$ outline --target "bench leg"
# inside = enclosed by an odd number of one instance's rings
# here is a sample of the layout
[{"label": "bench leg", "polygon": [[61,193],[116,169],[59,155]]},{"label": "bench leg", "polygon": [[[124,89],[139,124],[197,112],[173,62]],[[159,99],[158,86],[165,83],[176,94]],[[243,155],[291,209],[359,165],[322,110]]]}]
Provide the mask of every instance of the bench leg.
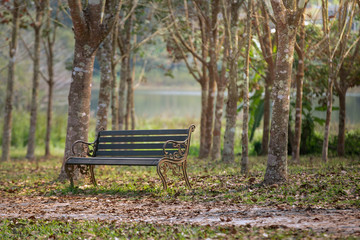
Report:
[{"label": "bench leg", "polygon": [[161,172],[160,166],[162,162],[160,161],[157,166],[157,172],[162,182],[164,190],[167,190],[167,185],[166,180],[162,173]]},{"label": "bench leg", "polygon": [[91,177],[90,175],[91,179],[91,183],[96,187],[97,185],[94,173],[94,166],[92,165],[90,166],[89,167],[90,173]]},{"label": "bench leg", "polygon": [[191,185],[190,184],[187,173],[186,168],[187,167],[186,162],[183,162],[181,165],[181,166],[183,173],[186,184],[189,189],[191,189]]}]

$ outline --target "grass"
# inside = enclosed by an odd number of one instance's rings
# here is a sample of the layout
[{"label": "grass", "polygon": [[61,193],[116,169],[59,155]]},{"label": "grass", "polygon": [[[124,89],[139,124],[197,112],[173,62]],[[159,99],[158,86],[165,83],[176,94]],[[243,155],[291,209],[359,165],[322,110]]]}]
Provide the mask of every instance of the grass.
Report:
[{"label": "grass", "polygon": [[267,228],[246,226],[242,227],[228,226],[203,226],[187,224],[181,225],[161,225],[145,223],[126,223],[120,224],[101,221],[73,221],[69,220],[61,221],[52,221],[20,219],[0,220],[0,234],[4,240],[7,239],[245,239],[280,239],[284,238],[299,239],[326,238],[330,236],[323,233],[317,233],[310,230],[295,230],[284,228],[280,226],[274,226]]}]

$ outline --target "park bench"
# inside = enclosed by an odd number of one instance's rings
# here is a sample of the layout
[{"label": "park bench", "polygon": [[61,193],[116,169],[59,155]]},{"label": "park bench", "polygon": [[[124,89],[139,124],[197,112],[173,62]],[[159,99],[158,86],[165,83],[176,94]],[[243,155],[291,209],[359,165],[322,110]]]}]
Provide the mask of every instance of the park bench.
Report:
[{"label": "park bench", "polygon": [[[65,166],[66,172],[70,180],[71,186],[73,186],[73,180],[74,166],[84,167],[85,166],[90,173],[91,182],[96,186],[96,182],[94,174],[94,165],[116,165],[139,166],[156,166],[158,174],[166,191],[167,183],[162,170],[165,171],[168,166],[177,166],[182,173],[187,187],[191,188],[186,169],[187,165],[187,157],[189,150],[191,137],[191,133],[195,130],[195,126],[191,125],[188,129],[174,129],[152,130],[128,130],[106,131],[99,131],[96,140],[90,143],[80,140],[74,142],[71,148],[73,156],[69,157],[66,161]],[[81,150],[76,156],[75,149]]]}]

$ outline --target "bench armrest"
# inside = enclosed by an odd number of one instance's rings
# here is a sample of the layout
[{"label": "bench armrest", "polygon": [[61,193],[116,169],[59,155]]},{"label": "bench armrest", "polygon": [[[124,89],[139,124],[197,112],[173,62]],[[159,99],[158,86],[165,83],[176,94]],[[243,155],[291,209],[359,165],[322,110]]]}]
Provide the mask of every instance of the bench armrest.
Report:
[{"label": "bench armrest", "polygon": [[71,148],[71,149],[73,156],[77,155],[75,153],[75,145],[80,144],[86,145],[87,150],[86,152],[87,156],[93,157],[95,153],[96,149],[95,149],[96,144],[96,140],[93,142],[87,142],[80,140],[75,141],[72,145]]},{"label": "bench armrest", "polygon": [[[169,140],[165,142],[163,147],[164,157],[167,158],[174,160],[181,160],[186,159],[188,152],[189,142],[189,138],[187,138],[187,139],[183,141],[179,141]],[[172,148],[177,148],[177,151],[171,153],[166,150],[168,144],[172,144]]]}]

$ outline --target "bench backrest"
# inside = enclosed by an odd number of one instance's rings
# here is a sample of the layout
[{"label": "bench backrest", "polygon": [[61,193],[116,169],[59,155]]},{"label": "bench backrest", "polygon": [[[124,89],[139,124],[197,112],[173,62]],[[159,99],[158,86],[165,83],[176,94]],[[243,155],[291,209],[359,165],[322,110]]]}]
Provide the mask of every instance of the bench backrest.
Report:
[{"label": "bench backrest", "polygon": [[[166,140],[183,141],[189,138],[193,128],[187,129],[178,129],[156,130],[129,130],[107,131],[101,131],[98,136],[97,143],[96,156],[101,157],[160,157],[164,156],[163,147]],[[171,153],[176,151],[172,144],[167,144],[167,151]]]}]

